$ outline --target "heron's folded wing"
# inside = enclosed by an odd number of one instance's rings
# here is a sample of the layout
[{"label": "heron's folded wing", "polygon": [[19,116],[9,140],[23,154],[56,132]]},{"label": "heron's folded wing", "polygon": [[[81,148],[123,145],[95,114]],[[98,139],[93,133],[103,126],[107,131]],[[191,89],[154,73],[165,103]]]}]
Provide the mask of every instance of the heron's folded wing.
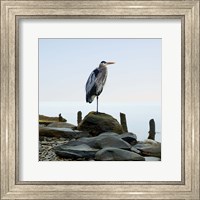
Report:
[{"label": "heron's folded wing", "polygon": [[98,74],[95,81],[96,89],[96,94],[99,95],[100,95],[102,91],[106,81],[107,77],[107,70],[105,67],[105,70],[101,70]]},{"label": "heron's folded wing", "polygon": [[96,87],[96,76],[97,76],[99,71],[97,70],[99,69],[95,69],[90,75],[87,81],[85,89],[86,89],[86,94],[90,93],[92,90],[92,88]]}]

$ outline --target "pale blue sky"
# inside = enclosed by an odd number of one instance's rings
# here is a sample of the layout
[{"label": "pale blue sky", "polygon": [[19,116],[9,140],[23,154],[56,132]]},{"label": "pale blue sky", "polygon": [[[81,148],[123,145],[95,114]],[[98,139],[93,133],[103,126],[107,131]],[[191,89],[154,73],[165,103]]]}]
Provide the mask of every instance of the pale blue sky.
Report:
[{"label": "pale blue sky", "polygon": [[108,78],[104,89],[100,97],[100,101],[107,102],[133,102],[152,103],[161,104],[161,51],[162,39],[39,39],[39,100],[44,101],[85,102],[85,84],[92,70],[99,66],[99,63],[104,60],[107,61],[115,61],[117,64],[108,66]]}]

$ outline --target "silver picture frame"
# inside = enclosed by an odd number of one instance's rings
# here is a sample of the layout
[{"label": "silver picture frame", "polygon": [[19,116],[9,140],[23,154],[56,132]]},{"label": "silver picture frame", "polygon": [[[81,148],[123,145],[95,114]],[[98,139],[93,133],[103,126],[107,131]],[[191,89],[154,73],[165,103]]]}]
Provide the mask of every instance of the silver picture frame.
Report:
[{"label": "silver picture frame", "polygon": [[[167,1],[163,0],[151,1],[134,0],[124,1],[103,1],[99,0],[83,1],[63,0],[59,1],[37,0],[29,1],[1,0],[1,87],[1,177],[1,199],[195,199],[199,199],[199,112],[199,0],[173,0]],[[182,100],[181,123],[182,134],[181,144],[182,148],[181,157],[181,181],[173,182],[155,182],[151,181],[143,182],[136,181],[126,182],[77,182],[50,182],[46,181],[40,182],[24,182],[19,180],[19,139],[20,135],[19,128],[19,51],[19,19],[32,19],[34,18],[43,19],[65,18],[72,19],[119,19],[123,18],[148,19],[181,19],[181,94]]]}]

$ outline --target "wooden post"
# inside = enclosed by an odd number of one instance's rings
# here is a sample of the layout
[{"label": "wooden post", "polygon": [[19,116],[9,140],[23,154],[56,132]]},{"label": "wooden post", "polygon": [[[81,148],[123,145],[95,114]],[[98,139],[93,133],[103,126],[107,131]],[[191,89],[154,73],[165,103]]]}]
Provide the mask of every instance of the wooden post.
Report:
[{"label": "wooden post", "polygon": [[155,140],[155,133],[156,135],[155,128],[155,123],[154,119],[151,119],[149,122],[149,127],[150,127],[148,139],[150,139]]},{"label": "wooden post", "polygon": [[124,131],[124,132],[128,132],[127,124],[126,119],[126,115],[124,113],[120,113],[120,122]]},{"label": "wooden post", "polygon": [[77,116],[77,124],[79,124],[82,120],[82,112],[80,111],[78,111]]}]

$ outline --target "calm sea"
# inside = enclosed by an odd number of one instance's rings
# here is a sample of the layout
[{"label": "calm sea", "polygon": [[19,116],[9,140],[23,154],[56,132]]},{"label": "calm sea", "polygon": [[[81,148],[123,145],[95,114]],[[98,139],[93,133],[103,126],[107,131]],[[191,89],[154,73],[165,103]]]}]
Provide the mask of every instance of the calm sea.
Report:
[{"label": "calm sea", "polygon": [[[154,118],[156,127],[156,141],[161,141],[161,105],[153,104],[144,104],[140,103],[136,104],[130,103],[100,103],[99,106],[99,111],[109,114],[116,118],[120,122],[120,112],[125,113],[127,121],[128,129],[129,132],[134,132],[137,136],[138,140],[142,140],[147,139],[148,135],[149,127],[149,120]],[[68,123],[77,124],[77,112],[82,110],[82,115],[83,117],[91,111],[96,111],[96,106],[95,102],[91,104],[87,104],[84,102],[39,102],[39,114],[50,116],[58,116],[60,112],[64,118],[66,118]]]}]

